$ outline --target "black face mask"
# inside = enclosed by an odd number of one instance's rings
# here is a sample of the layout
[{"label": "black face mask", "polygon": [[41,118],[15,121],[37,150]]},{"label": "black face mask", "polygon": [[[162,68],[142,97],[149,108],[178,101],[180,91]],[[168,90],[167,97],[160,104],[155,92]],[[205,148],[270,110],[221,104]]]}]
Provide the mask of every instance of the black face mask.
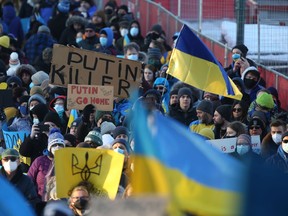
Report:
[{"label": "black face mask", "polygon": [[105,14],[110,15],[114,12],[113,11],[112,9],[105,9]]},{"label": "black face mask", "polygon": [[76,208],[80,210],[85,210],[87,208],[88,204],[88,200],[86,199],[81,198],[77,200],[74,202],[75,209]]},{"label": "black face mask", "polygon": [[233,136],[228,136],[226,135],[222,138],[235,138],[236,136],[237,135]]},{"label": "black face mask", "polygon": [[246,79],[245,77],[244,81],[244,85],[249,89],[252,89],[257,83],[258,82],[252,79]]}]

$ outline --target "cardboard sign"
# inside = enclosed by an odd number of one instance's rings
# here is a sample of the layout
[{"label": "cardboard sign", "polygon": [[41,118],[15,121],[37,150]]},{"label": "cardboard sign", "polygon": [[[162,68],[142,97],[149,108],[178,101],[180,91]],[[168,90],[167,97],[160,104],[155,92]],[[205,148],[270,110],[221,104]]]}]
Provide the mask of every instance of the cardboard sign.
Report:
[{"label": "cardboard sign", "polygon": [[258,154],[262,153],[261,152],[261,144],[260,135],[253,135],[252,137],[251,135],[252,150],[254,152]]},{"label": "cardboard sign", "polygon": [[106,111],[112,111],[113,109],[114,91],[114,87],[112,86],[100,86],[84,85],[68,84],[67,101],[67,105],[68,109],[76,109],[83,110],[86,105],[89,104],[93,104],[96,106],[97,110]]},{"label": "cardboard sign", "polygon": [[17,143],[18,142],[22,143],[26,137],[30,135],[30,131],[11,131],[1,130],[3,131],[3,135],[6,147],[7,148],[13,148]]},{"label": "cardboard sign", "polygon": [[235,152],[236,146],[236,139],[238,138],[226,138],[224,139],[219,139],[211,140],[207,140],[207,142],[224,153],[230,153]]},{"label": "cardboard sign", "polygon": [[55,170],[57,186],[56,189],[58,198],[68,198],[68,192],[77,185],[80,181],[88,181],[93,184],[95,189],[97,192],[97,196],[102,197],[106,197],[112,199],[114,199],[117,193],[118,188],[122,171],[124,160],[124,155],[113,151],[113,150],[102,149],[78,148],[63,148],[55,152]]},{"label": "cardboard sign", "polygon": [[69,84],[94,85],[109,86],[114,86],[114,95],[118,97],[125,98],[129,97],[132,90],[138,88],[140,83],[139,83],[141,76],[141,62],[117,58],[114,56],[92,51],[69,47],[56,44],[53,48],[53,54],[50,75],[50,83],[54,85],[65,86]]}]

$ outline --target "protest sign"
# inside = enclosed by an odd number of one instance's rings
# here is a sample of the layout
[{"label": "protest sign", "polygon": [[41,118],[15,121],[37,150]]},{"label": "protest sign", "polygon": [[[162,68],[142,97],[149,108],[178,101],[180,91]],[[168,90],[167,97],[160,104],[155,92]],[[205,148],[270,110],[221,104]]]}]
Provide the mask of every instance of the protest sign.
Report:
[{"label": "protest sign", "polygon": [[7,148],[13,148],[16,144],[17,146],[17,142],[19,142],[19,138],[21,144],[28,135],[29,137],[30,131],[11,131],[1,130],[3,131],[3,135],[6,147]]},{"label": "protest sign", "polygon": [[224,153],[230,153],[235,152],[236,146],[236,139],[238,138],[226,138],[224,139],[219,139],[211,140],[207,140],[207,143],[211,144],[211,145]]},{"label": "protest sign", "polygon": [[106,111],[112,111],[113,109],[113,98],[114,100],[113,91],[113,86],[102,86],[88,85],[84,85],[68,84],[67,101],[67,108],[70,109],[74,109],[83,110],[86,105],[89,104],[93,104],[96,106],[97,110]]},{"label": "protest sign", "polygon": [[68,198],[68,192],[77,185],[80,181],[88,181],[93,184],[96,192],[96,195],[100,197],[107,197],[111,199],[114,199],[117,193],[118,188],[122,171],[124,160],[124,155],[113,151],[114,150],[101,149],[79,148],[63,148],[55,152],[55,170],[57,186],[57,198]]},{"label": "protest sign", "polygon": [[114,96],[125,98],[129,97],[132,90],[139,87],[141,76],[141,62],[124,59],[113,56],[93,51],[69,47],[56,44],[53,48],[53,54],[50,75],[50,83],[54,85],[65,86],[69,84],[94,85],[109,86],[114,86]]},{"label": "protest sign", "polygon": [[252,151],[258,154],[260,154],[261,150],[261,144],[260,135],[255,135],[251,136]]}]

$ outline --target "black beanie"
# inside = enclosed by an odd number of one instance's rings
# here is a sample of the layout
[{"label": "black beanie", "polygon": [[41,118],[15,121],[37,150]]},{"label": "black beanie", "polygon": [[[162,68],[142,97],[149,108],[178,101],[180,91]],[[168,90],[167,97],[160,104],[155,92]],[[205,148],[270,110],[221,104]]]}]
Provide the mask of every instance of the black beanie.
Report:
[{"label": "black beanie", "polygon": [[68,140],[74,148],[75,146],[76,148],[76,137],[74,135],[70,134],[65,134],[64,136],[64,140]]},{"label": "black beanie", "polygon": [[211,101],[207,100],[204,100],[200,102],[196,109],[197,110],[199,110],[207,113],[213,116],[213,103]]},{"label": "black beanie", "polygon": [[30,97],[29,95],[24,95],[19,98],[19,103],[20,105],[25,102],[27,102],[27,104]]},{"label": "black beanie", "polygon": [[233,50],[234,49],[239,49],[242,53],[243,57],[246,57],[248,50],[248,49],[244,44],[240,44],[235,46],[231,49]]},{"label": "black beanie", "polygon": [[169,96],[171,97],[173,95],[178,95],[178,89],[174,89],[170,91]]},{"label": "black beanie", "polygon": [[46,105],[41,103],[36,105],[35,105],[31,111],[31,114],[33,114],[37,115],[38,118],[41,123],[49,111]]},{"label": "black beanie", "polygon": [[61,128],[62,124],[61,126],[61,120],[57,113],[55,112],[48,112],[44,118],[43,122],[53,122],[57,127]]},{"label": "black beanie", "polygon": [[190,88],[186,87],[183,87],[179,89],[178,92],[178,97],[180,100],[180,97],[184,95],[188,95],[191,99],[192,100],[193,99],[192,94],[192,90],[191,92]]},{"label": "black beanie", "polygon": [[225,118],[226,121],[230,121],[231,115],[231,105],[221,105],[217,107],[216,110],[223,118]]},{"label": "black beanie", "polygon": [[129,132],[127,128],[123,126],[118,126],[112,131],[113,137],[115,140],[117,136],[121,134],[124,134],[128,136],[129,138]]}]

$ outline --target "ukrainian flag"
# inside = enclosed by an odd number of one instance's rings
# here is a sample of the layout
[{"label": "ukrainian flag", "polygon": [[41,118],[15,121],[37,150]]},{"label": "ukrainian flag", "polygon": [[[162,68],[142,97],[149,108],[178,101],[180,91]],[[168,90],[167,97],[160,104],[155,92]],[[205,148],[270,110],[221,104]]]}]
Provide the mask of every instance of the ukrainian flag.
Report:
[{"label": "ukrainian flag", "polygon": [[203,139],[178,123],[158,113],[155,113],[147,117],[139,111],[137,111],[137,123],[135,126],[135,141],[134,174],[132,179],[133,191],[134,195],[149,195],[153,194],[167,197],[171,201],[169,208],[173,213],[170,210],[170,215],[175,215],[175,212],[188,212],[193,214],[206,215],[232,216],[240,214],[241,194],[241,185],[244,168],[240,162],[229,156],[222,153],[215,149],[210,147]]},{"label": "ukrainian flag", "polygon": [[78,118],[78,114],[76,109],[71,109],[69,119],[67,125],[68,128],[70,128],[72,123],[74,123],[72,122]]},{"label": "ukrainian flag", "polygon": [[190,30],[188,26],[184,25],[177,40],[176,46],[174,48],[170,59],[169,66],[167,73],[175,77],[184,82],[202,90],[206,91],[234,99],[241,100],[242,94],[237,87],[229,77],[224,69],[212,53],[200,39]]}]

